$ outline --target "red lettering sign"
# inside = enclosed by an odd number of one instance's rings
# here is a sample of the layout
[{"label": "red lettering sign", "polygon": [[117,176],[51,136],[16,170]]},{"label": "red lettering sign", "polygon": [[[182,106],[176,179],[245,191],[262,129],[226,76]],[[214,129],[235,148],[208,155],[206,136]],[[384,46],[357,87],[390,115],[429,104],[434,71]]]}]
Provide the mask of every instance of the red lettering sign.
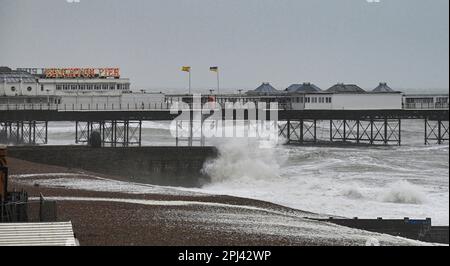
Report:
[{"label": "red lettering sign", "polygon": [[50,69],[45,69],[44,74],[46,78],[93,78],[97,77],[108,78],[120,78],[120,68],[97,68],[99,69],[93,68],[48,68]]}]

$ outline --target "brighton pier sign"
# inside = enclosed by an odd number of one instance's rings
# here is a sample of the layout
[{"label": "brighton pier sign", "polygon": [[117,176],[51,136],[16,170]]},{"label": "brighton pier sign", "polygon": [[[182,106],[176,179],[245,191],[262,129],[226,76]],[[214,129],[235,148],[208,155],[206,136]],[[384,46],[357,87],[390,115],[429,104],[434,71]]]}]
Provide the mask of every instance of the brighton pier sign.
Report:
[{"label": "brighton pier sign", "polygon": [[120,68],[20,68],[19,70],[27,72],[34,75],[40,75],[46,78],[97,78],[95,77],[102,78],[120,78]]}]

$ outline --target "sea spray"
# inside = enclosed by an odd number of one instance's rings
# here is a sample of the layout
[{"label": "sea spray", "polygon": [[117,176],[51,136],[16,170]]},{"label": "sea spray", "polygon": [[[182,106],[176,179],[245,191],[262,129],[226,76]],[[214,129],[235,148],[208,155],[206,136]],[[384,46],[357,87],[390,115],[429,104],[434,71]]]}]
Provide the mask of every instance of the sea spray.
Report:
[{"label": "sea spray", "polygon": [[209,176],[210,176],[212,183],[223,182],[229,180],[236,180],[269,179],[280,178],[280,165],[284,160],[283,156],[275,155],[275,147],[269,148],[260,145],[259,141],[247,139],[230,139],[217,145],[219,152],[219,158],[206,162],[203,168],[203,172]]},{"label": "sea spray", "polygon": [[357,200],[357,199],[361,199],[365,197],[364,196],[363,193],[359,190],[357,185],[355,184],[352,186],[348,186],[343,189],[341,193],[344,197]]},{"label": "sea spray", "polygon": [[391,184],[387,190],[382,197],[382,200],[385,202],[397,203],[408,204],[420,204],[424,203],[426,198],[424,193],[419,186],[410,183],[407,181],[403,180]]}]

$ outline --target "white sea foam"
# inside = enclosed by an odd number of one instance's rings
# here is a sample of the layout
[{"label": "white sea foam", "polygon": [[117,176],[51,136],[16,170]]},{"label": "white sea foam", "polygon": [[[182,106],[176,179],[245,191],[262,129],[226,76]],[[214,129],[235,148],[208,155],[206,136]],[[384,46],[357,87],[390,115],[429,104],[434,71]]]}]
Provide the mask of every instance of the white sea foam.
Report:
[{"label": "white sea foam", "polygon": [[[308,147],[276,146],[267,151],[257,146],[239,143],[234,140],[219,145],[220,157],[206,164],[204,170],[212,176],[212,183],[203,187],[200,191],[259,199],[308,211],[350,217],[371,218],[379,217],[390,218],[400,218],[404,217],[419,218],[431,217],[434,225],[448,225],[449,216],[448,207],[448,147],[443,146],[430,148],[421,144],[408,144],[409,137],[415,139],[423,137],[417,130],[417,125],[413,124],[412,132],[416,132],[414,136],[404,134],[406,144],[400,147],[353,148],[335,147]],[[400,180],[410,180],[415,183],[406,182]],[[407,123],[404,127],[409,128]]]},{"label": "white sea foam", "polygon": [[353,199],[360,199],[364,198],[364,195],[357,189],[359,188],[353,187],[348,187],[343,189],[342,194],[344,196]]},{"label": "white sea foam", "polygon": [[[354,147],[350,148],[330,147],[297,147],[277,145],[269,149],[261,149],[257,143],[244,140],[218,144],[210,140],[206,140],[209,145],[218,145],[222,155],[218,159],[207,163],[203,169],[213,176],[212,183],[195,192],[223,194],[259,199],[309,211],[351,217],[372,218],[382,216],[387,218],[412,217],[418,218],[431,217],[434,225],[448,225],[449,221],[449,144],[423,146],[423,121],[410,120],[402,122],[402,146],[385,148]],[[144,123],[143,138],[143,145],[174,145],[175,141],[164,128],[169,128],[170,121]],[[74,144],[74,123],[55,123],[50,125],[50,133],[53,126],[58,127],[49,136],[51,144]],[[391,186],[400,180],[409,180],[413,189],[401,185],[396,189]],[[319,129],[318,135],[323,135]]]},{"label": "white sea foam", "polygon": [[[68,197],[47,197],[51,200],[62,201],[97,202],[112,202],[134,204],[153,206],[189,206],[212,207],[209,211],[204,209],[200,212],[195,212],[183,210],[176,210],[171,212],[175,215],[169,215],[165,217],[167,223],[170,223],[172,219],[176,221],[181,221],[185,223],[195,223],[202,222],[204,227],[211,226],[211,230],[217,230],[218,227],[222,227],[221,230],[228,232],[233,232],[238,231],[253,234],[259,234],[292,237],[300,237],[306,241],[313,241],[326,245],[339,243],[343,244],[362,245],[432,245],[432,244],[388,235],[354,229],[310,220],[303,217],[296,213],[277,211],[269,209],[250,206],[206,202],[190,201],[179,201],[130,199],[108,198]],[[233,210],[225,212],[216,208],[227,208]],[[32,200],[38,200],[38,198],[32,198]]]},{"label": "white sea foam", "polygon": [[383,201],[387,202],[407,204],[421,204],[425,202],[426,198],[425,194],[419,186],[411,184],[407,181],[399,181],[390,185],[388,190],[385,193],[382,198]]},{"label": "white sea foam", "polygon": [[254,140],[240,139],[234,139],[218,145],[220,156],[216,159],[206,162],[204,166],[203,171],[211,177],[213,183],[226,181],[232,179],[236,180],[269,179],[274,179],[279,178],[280,166],[280,162],[281,158],[275,156],[273,148],[260,148],[258,141]]},{"label": "white sea foam", "polygon": [[165,130],[169,130],[169,124],[166,122],[160,122],[148,121],[144,121],[142,124],[142,128],[145,129],[156,129]]}]

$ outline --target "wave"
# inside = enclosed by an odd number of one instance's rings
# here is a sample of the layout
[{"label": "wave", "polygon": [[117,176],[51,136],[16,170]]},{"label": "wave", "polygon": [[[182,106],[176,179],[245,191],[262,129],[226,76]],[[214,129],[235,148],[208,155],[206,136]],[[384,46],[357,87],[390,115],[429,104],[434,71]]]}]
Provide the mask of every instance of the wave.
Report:
[{"label": "wave", "polygon": [[154,129],[169,130],[170,128],[170,122],[161,122],[147,121],[143,121],[142,126],[143,129]]},{"label": "wave", "polygon": [[382,200],[385,202],[405,204],[421,204],[425,202],[426,198],[425,194],[420,187],[410,183],[407,181],[403,180],[390,184],[388,191],[386,191],[382,197]]},{"label": "wave", "polygon": [[283,160],[280,156],[276,156],[274,147],[265,147],[260,145],[261,143],[256,140],[242,139],[233,139],[216,145],[220,154],[217,159],[210,160],[205,163],[202,170],[204,173],[210,176],[212,183],[221,182],[231,180],[266,179],[275,179],[280,177],[280,167]]},{"label": "wave", "polygon": [[346,197],[352,199],[360,199],[364,198],[364,197],[363,193],[359,191],[356,187],[348,187],[344,189],[343,189],[341,194]]}]

